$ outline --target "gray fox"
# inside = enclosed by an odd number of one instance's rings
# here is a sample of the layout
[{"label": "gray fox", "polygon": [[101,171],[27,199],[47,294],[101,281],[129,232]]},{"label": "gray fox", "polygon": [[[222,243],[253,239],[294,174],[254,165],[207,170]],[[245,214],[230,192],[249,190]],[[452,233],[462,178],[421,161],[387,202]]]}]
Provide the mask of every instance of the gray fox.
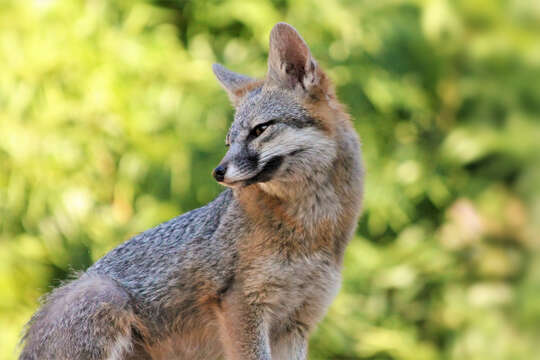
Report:
[{"label": "gray fox", "polygon": [[51,292],[26,326],[20,360],[45,359],[238,359],[247,360],[306,359],[309,334],[320,320],[340,287],[340,275],[344,251],[354,231],[360,211],[363,188],[363,170],[358,137],[328,78],[314,59],[306,43],[293,27],[279,22],[271,30],[267,76],[261,80],[238,74],[215,63],[213,71],[235,107],[235,117],[226,138],[227,153],[213,172],[215,179],[227,188],[212,202],[139,234],[112,250],[76,279]]}]

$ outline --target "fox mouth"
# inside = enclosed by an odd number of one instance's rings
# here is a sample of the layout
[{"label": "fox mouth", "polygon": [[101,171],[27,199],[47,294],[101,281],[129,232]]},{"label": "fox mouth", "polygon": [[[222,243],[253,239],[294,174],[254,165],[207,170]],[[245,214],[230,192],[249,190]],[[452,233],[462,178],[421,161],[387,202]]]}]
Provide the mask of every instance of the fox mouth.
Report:
[{"label": "fox mouth", "polygon": [[279,155],[270,159],[264,166],[262,170],[253,177],[246,180],[245,181],[246,186],[256,183],[266,182],[270,181],[275,174],[278,170],[283,162],[285,156],[279,156]]}]

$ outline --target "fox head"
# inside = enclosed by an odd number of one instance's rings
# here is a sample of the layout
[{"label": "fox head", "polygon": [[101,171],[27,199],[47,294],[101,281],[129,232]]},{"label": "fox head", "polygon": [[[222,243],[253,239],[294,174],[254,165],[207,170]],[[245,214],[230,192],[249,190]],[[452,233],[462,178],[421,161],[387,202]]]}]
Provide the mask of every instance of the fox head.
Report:
[{"label": "fox head", "polygon": [[214,64],[213,70],[222,87],[226,90],[236,110],[234,119],[226,138],[227,152],[220,164],[213,170],[213,175],[218,182],[230,187],[241,187],[257,183],[268,190],[276,186],[289,186],[308,183],[319,177],[327,175],[336,156],[337,145],[335,138],[336,119],[346,117],[335,97],[332,85],[313,57],[306,43],[293,27],[284,23],[277,23],[271,31],[267,75],[263,80],[259,80],[233,72],[218,64]]}]

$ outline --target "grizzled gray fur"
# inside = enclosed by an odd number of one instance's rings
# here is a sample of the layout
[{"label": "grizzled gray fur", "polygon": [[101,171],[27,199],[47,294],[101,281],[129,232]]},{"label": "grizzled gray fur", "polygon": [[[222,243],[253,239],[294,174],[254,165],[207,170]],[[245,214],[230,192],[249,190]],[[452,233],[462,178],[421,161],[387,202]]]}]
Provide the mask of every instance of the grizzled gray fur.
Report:
[{"label": "grizzled gray fur", "polygon": [[236,108],[235,119],[227,136],[228,151],[214,171],[215,179],[228,188],[209,204],[184,214],[130,239],[107,254],[76,279],[53,291],[27,324],[20,359],[85,359],[89,360],[144,359],[306,359],[309,334],[324,315],[340,286],[340,275],[344,251],[354,231],[361,206],[363,175],[359,142],[351,122],[336,97],[331,82],[313,58],[304,40],[290,25],[278,23],[271,32],[267,77],[259,80],[235,73],[219,65],[214,65],[214,72]]}]

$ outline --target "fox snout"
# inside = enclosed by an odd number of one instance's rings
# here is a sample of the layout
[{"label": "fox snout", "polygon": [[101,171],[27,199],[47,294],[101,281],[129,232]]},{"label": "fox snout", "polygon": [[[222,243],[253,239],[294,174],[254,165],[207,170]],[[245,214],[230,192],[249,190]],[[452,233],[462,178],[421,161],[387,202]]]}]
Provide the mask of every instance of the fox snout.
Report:
[{"label": "fox snout", "polygon": [[259,171],[259,156],[257,152],[249,149],[245,144],[233,143],[229,147],[227,152],[216,168],[211,172],[216,181],[226,186],[237,186],[255,176]]}]

